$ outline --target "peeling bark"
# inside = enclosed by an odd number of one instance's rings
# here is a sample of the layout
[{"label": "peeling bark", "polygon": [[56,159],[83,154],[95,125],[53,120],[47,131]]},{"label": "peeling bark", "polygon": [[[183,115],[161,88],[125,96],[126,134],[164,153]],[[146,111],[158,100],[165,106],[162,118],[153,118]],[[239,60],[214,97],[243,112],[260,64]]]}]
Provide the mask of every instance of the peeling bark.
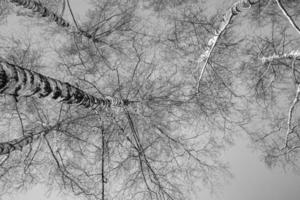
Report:
[{"label": "peeling bark", "polygon": [[228,26],[232,21],[234,17],[244,10],[251,8],[251,6],[259,2],[259,0],[240,0],[236,2],[231,7],[231,8],[227,10],[227,11],[223,16],[222,22],[219,26],[215,31],[214,36],[208,41],[208,45],[205,50],[201,55],[199,60],[200,62],[204,61],[198,80],[197,85],[197,90],[199,93],[200,89],[200,83],[208,63],[208,62],[215,47],[222,34],[226,29]]},{"label": "peeling bark", "polygon": [[3,60],[0,60],[0,93],[11,95],[18,97],[26,97],[35,96],[39,98],[43,98],[51,95],[51,98],[69,104],[74,104],[84,106],[85,108],[96,109],[103,109],[108,108],[114,106],[126,106],[131,102],[127,100],[123,100],[118,98],[107,96],[103,98],[99,98],[91,95],[76,87],[69,84],[43,75],[38,73],[21,67],[7,62]]},{"label": "peeling bark", "polygon": [[91,40],[96,43],[102,42],[101,41],[100,39],[94,38],[92,34],[77,27],[71,26],[69,22],[68,22],[63,18],[52,11],[50,11],[47,7],[43,6],[40,2],[37,2],[33,0],[10,0],[10,1],[18,6],[22,6],[25,8],[32,10],[33,12],[40,13],[42,17],[46,17],[51,19],[51,20],[56,22],[59,26],[71,29],[72,31],[77,30],[79,34]]},{"label": "peeling bark", "polygon": [[40,13],[42,17],[47,17],[56,22],[59,26],[64,27],[69,27],[70,25],[67,21],[52,11],[51,11],[40,3],[32,0],[10,0],[10,2],[14,3],[19,6],[23,6],[23,7],[31,10],[35,12]]},{"label": "peeling bark", "polygon": [[0,155],[3,155],[11,153],[13,151],[17,150],[22,151],[23,148],[28,145],[32,143],[34,139],[35,140],[38,139],[40,135],[35,135],[29,134],[24,136],[23,136],[19,138],[9,141],[0,143]]}]

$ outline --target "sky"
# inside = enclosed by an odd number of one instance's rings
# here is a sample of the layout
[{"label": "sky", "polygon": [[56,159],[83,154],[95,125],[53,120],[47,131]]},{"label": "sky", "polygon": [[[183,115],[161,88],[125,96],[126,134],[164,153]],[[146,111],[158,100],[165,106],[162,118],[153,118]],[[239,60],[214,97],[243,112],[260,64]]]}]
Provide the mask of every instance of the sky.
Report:
[{"label": "sky", "polygon": [[[224,154],[224,159],[228,161],[234,176],[217,194],[212,195],[209,191],[204,189],[200,194],[197,199],[206,200],[300,200],[300,192],[299,188],[300,184],[300,176],[290,171],[285,171],[279,168],[271,169],[267,168],[264,163],[260,161],[258,153],[253,151],[250,147],[246,137],[242,137],[237,140],[235,145]],[[73,196],[63,196],[54,190],[50,195],[45,187],[41,186],[38,186],[27,192],[23,192],[8,197],[2,200],[72,200],[70,199],[78,200]]]},{"label": "sky", "polygon": [[[244,135],[235,141],[235,145],[224,153],[223,158],[230,164],[230,168],[234,176],[231,180],[218,191],[218,194],[211,195],[209,191],[204,189],[196,199],[209,200],[300,200],[300,192],[299,188],[300,184],[300,175],[290,171],[285,171],[282,169],[277,168],[271,169],[267,168],[264,163],[260,159],[260,154],[249,147],[249,142]],[[4,197],[3,200],[65,200],[72,199],[76,200],[76,198],[72,196],[69,197],[63,196],[56,191],[54,191],[50,194],[44,186],[40,185],[35,187],[28,191]],[[70,0],[74,13],[84,13],[88,8],[86,1],[78,0]],[[212,0],[210,2],[212,6],[218,6],[222,5],[221,0]],[[229,1],[223,0],[222,3],[226,2],[226,6],[235,1]]]}]

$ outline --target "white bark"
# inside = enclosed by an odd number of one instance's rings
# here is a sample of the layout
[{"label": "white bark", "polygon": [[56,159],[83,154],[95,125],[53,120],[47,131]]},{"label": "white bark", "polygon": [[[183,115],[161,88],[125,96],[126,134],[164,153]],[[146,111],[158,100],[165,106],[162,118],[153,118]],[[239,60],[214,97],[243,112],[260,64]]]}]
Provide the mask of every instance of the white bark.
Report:
[{"label": "white bark", "polygon": [[223,32],[225,31],[227,27],[232,21],[234,17],[244,10],[248,9],[253,5],[259,2],[259,0],[241,0],[237,2],[229,9],[227,11],[224,15],[221,23],[217,29],[215,31],[214,35],[208,42],[208,46],[205,50],[200,56],[199,61],[198,63],[203,62],[202,68],[198,79],[197,87],[197,91],[201,90],[200,89],[200,83],[203,76],[209,60],[214,49]]},{"label": "white bark", "polygon": [[112,106],[121,106],[128,105],[130,101],[108,96],[101,98],[93,96],[70,84],[66,82],[62,82],[58,80],[48,77],[42,75],[38,73],[9,63],[3,60],[0,60],[0,93],[11,95],[16,97],[20,96],[27,97],[32,96],[36,96],[39,98],[43,98],[51,95],[52,99],[60,100],[68,104],[72,104],[81,105],[87,108],[96,109],[100,109],[108,108]]}]

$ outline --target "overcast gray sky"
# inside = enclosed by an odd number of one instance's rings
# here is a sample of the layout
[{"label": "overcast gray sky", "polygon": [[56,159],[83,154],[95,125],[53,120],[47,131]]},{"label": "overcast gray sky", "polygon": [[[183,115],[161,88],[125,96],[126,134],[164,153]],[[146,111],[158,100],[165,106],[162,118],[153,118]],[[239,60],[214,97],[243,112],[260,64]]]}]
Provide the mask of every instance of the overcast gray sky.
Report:
[{"label": "overcast gray sky", "polygon": [[[201,196],[196,197],[195,199],[210,200],[214,200],[218,199],[223,200],[300,200],[300,176],[290,171],[285,172],[281,169],[276,168],[274,169],[268,169],[259,159],[259,154],[248,148],[248,143],[246,137],[241,137],[233,147],[224,153],[224,159],[228,161],[232,170],[234,177],[229,183],[222,188],[218,195],[211,196],[209,192],[205,189],[201,192]],[[77,199],[74,197],[67,198],[61,195],[54,191],[49,195],[47,192],[47,188],[41,185],[32,189],[27,192],[23,192],[10,196],[5,197],[4,200],[20,200],[18,199],[27,200],[58,200]],[[78,0],[70,0],[71,5],[75,13],[83,13],[88,7],[86,1]],[[211,5],[219,6],[224,5],[229,6],[232,1],[222,0],[211,0]],[[10,18],[11,21],[16,19]]]}]

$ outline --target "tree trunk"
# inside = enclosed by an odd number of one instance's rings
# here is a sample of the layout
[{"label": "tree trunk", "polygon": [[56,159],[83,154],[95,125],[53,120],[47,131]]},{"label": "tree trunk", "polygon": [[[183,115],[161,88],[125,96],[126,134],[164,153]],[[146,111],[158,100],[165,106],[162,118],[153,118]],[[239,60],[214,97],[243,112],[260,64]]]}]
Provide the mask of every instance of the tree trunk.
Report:
[{"label": "tree trunk", "polygon": [[70,23],[68,22],[63,18],[59,16],[55,13],[54,12],[49,10],[48,8],[44,6],[39,2],[37,2],[33,0],[9,0],[13,3],[14,3],[19,6],[23,6],[23,7],[31,10],[35,12],[40,13],[42,17],[47,17],[56,22],[59,26],[64,27],[71,28],[69,29],[78,31],[79,34],[84,36],[89,39],[91,39],[93,42],[98,43],[102,41],[94,37],[93,36],[92,34],[79,28],[79,27],[70,26]]},{"label": "tree trunk", "polygon": [[40,13],[42,17],[47,17],[54,21],[60,26],[65,27],[69,27],[70,25],[66,20],[59,16],[55,13],[51,11],[47,8],[42,5],[41,4],[41,3],[31,0],[9,0],[13,3],[14,3],[19,6],[23,6],[25,8],[33,10],[35,12]]},{"label": "tree trunk", "polygon": [[48,96],[52,93],[52,99],[59,100],[68,104],[72,104],[81,105],[87,108],[96,109],[101,109],[108,108],[112,106],[124,106],[128,105],[131,101],[124,100],[109,96],[102,98],[95,97],[70,84],[66,82],[62,82],[58,80],[42,75],[38,73],[7,62],[3,60],[0,60],[0,93],[11,95],[16,97],[21,96],[25,97],[36,96],[39,98],[43,98]]},{"label": "tree trunk", "polygon": [[259,2],[259,0],[240,0],[236,2],[226,11],[226,12],[223,16],[222,21],[215,31],[213,37],[208,41],[208,45],[205,50],[200,56],[199,61],[204,61],[204,63],[201,70],[199,78],[198,77],[197,90],[199,93],[200,89],[200,83],[204,73],[209,60],[214,49],[223,32],[225,31],[227,27],[232,21],[234,17],[244,10],[247,9],[251,8],[251,6]]},{"label": "tree trunk", "polygon": [[23,148],[29,144],[31,144],[35,139],[39,138],[40,134],[39,135],[35,135],[29,134],[16,139],[9,141],[1,143],[0,144],[0,155],[3,155],[8,154],[13,151],[18,150],[22,151]]}]

